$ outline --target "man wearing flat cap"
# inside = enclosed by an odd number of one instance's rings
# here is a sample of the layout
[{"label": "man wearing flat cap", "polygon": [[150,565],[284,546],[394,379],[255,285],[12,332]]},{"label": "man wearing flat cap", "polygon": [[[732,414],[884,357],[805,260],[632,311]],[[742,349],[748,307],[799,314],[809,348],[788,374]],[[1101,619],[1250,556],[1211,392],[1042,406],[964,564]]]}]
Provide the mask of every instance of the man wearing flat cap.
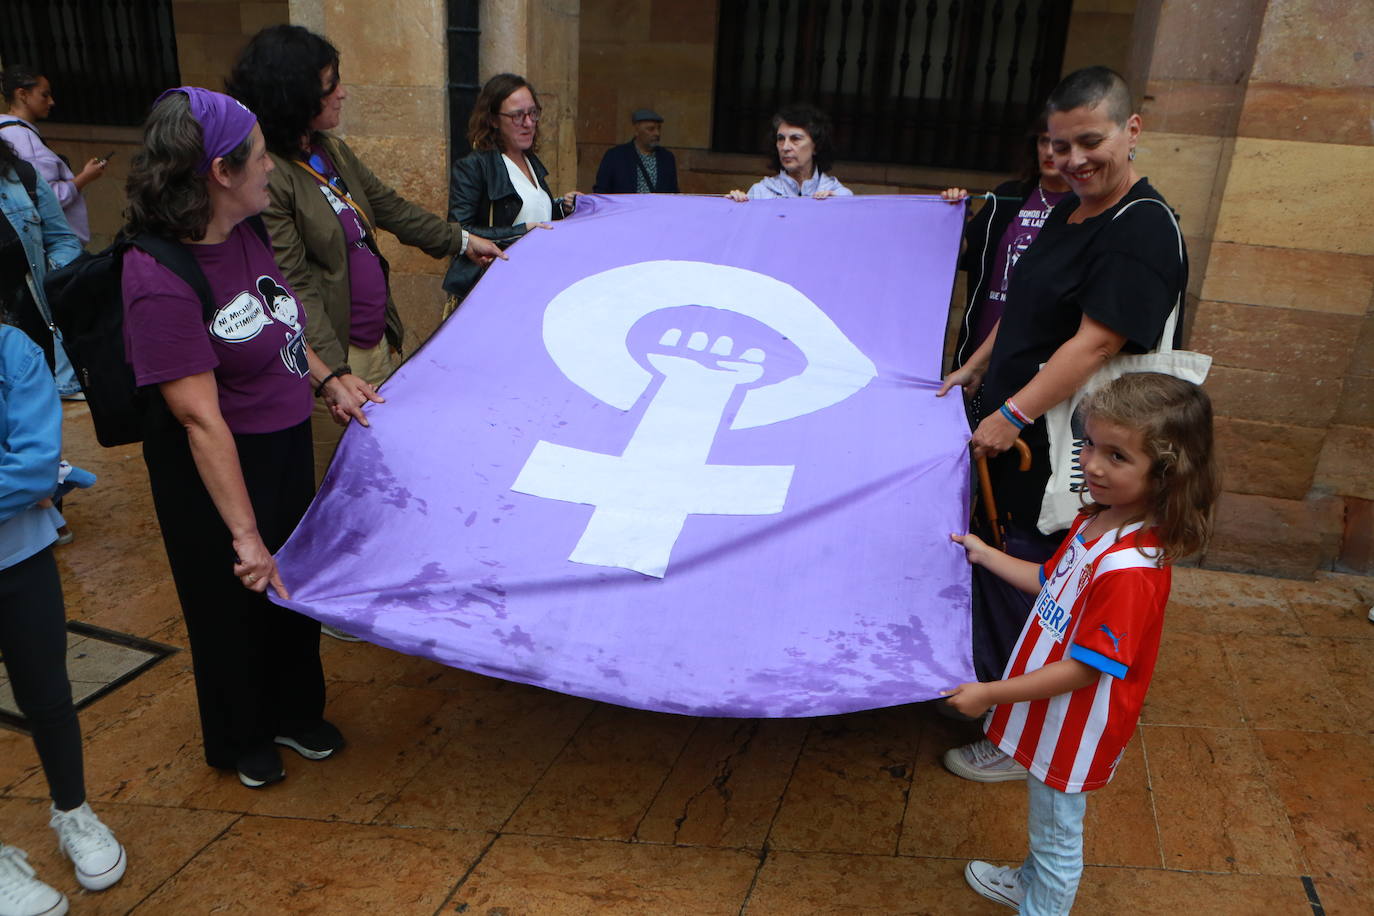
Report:
[{"label": "man wearing flat cap", "polygon": [[594,193],[678,193],[678,186],[674,154],[659,146],[663,118],[651,109],[637,109],[631,115],[635,135],[631,141],[611,148],[605,154],[598,170],[593,189]]}]

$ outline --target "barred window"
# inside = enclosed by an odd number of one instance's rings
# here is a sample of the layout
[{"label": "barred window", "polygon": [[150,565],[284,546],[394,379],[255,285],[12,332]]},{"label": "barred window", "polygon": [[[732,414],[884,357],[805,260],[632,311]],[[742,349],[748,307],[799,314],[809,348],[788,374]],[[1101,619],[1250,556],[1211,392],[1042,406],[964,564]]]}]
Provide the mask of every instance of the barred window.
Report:
[{"label": "barred window", "polygon": [[1060,74],[1072,0],[731,0],[720,5],[712,148],[721,152],[761,152],[769,142],[769,119],[778,108],[792,101],[811,101],[829,113],[834,123],[836,157],[842,159],[1004,172],[1018,168],[1025,133]]},{"label": "barred window", "polygon": [[5,0],[4,22],[0,29],[0,59],[5,65],[24,64],[37,68],[53,84],[56,101],[52,121],[96,125],[140,125],[159,92],[180,82],[170,0]]}]

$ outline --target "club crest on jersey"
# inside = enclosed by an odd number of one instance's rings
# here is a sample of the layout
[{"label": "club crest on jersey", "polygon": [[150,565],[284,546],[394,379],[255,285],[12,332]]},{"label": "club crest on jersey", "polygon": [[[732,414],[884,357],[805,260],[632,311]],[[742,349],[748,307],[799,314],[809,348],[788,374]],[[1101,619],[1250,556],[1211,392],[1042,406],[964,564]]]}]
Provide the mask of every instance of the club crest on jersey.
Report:
[{"label": "club crest on jersey", "polygon": [[1033,609],[1039,626],[1057,642],[1062,642],[1071,621],[1071,615],[1069,610],[1056,602],[1047,589],[1043,589]]},{"label": "club crest on jersey", "polygon": [[1092,563],[1084,566],[1079,577],[1077,589],[1078,594],[1082,595],[1086,590],[1092,577],[1093,569]]}]

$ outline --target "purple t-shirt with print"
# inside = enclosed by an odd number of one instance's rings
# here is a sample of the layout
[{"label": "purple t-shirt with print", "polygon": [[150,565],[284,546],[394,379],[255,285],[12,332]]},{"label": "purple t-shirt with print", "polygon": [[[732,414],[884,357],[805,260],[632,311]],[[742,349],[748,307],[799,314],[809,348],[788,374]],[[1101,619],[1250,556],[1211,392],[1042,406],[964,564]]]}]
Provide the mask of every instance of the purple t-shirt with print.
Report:
[{"label": "purple t-shirt with print", "polygon": [[207,279],[217,310],[207,328],[198,295],[182,280],[144,251],[131,247],[123,256],[122,287],[125,310],[124,336],[127,355],[139,386],[166,382],[213,370],[222,414],[233,433],[267,433],[293,427],[310,417],[312,398],[304,334],[306,316],[282,276],[269,247],[247,223],[239,223],[223,243],[188,245]]},{"label": "purple t-shirt with print", "polygon": [[[340,220],[347,249],[351,303],[349,344],[366,350],[375,347],[383,338],[385,331],[385,315],[387,296],[386,278],[380,260],[366,241],[366,231],[361,218],[336,189],[328,184],[320,184],[319,188]],[[336,179],[338,175],[331,161],[320,146],[314,145],[311,150],[326,167],[321,171],[327,179]]]},{"label": "purple t-shirt with print", "polygon": [[1067,195],[1069,191],[1051,192],[1038,188],[1021,205],[1018,213],[1007,226],[1000,240],[978,325],[975,329],[971,342],[971,349],[975,349],[986,339],[1003,313],[1011,273],[1020,257],[1036,238],[1054,206]]}]

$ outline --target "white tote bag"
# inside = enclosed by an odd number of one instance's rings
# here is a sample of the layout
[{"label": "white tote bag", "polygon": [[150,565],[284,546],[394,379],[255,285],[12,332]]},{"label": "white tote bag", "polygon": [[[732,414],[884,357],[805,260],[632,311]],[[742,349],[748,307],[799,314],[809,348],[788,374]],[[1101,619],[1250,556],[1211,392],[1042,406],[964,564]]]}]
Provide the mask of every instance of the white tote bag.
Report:
[{"label": "white tote bag", "polygon": [[[1171,375],[1199,385],[1205,380],[1212,362],[1211,356],[1199,352],[1173,349],[1174,334],[1186,289],[1186,282],[1167,320],[1157,349],[1148,353],[1117,355],[1095,373],[1074,395],[1050,409],[1042,419],[1048,435],[1051,472],[1042,501],[1038,527],[1042,533],[1049,534],[1068,528],[1086,500],[1086,486],[1079,458],[1084,442],[1081,424],[1076,414],[1080,402],[1094,390],[1124,374],[1150,372]],[[1112,219],[1116,218],[1138,202],[1159,204],[1169,215],[1178,236],[1180,262],[1183,258],[1183,241],[1173,214],[1164,203],[1151,199],[1141,199],[1126,205]]]}]

